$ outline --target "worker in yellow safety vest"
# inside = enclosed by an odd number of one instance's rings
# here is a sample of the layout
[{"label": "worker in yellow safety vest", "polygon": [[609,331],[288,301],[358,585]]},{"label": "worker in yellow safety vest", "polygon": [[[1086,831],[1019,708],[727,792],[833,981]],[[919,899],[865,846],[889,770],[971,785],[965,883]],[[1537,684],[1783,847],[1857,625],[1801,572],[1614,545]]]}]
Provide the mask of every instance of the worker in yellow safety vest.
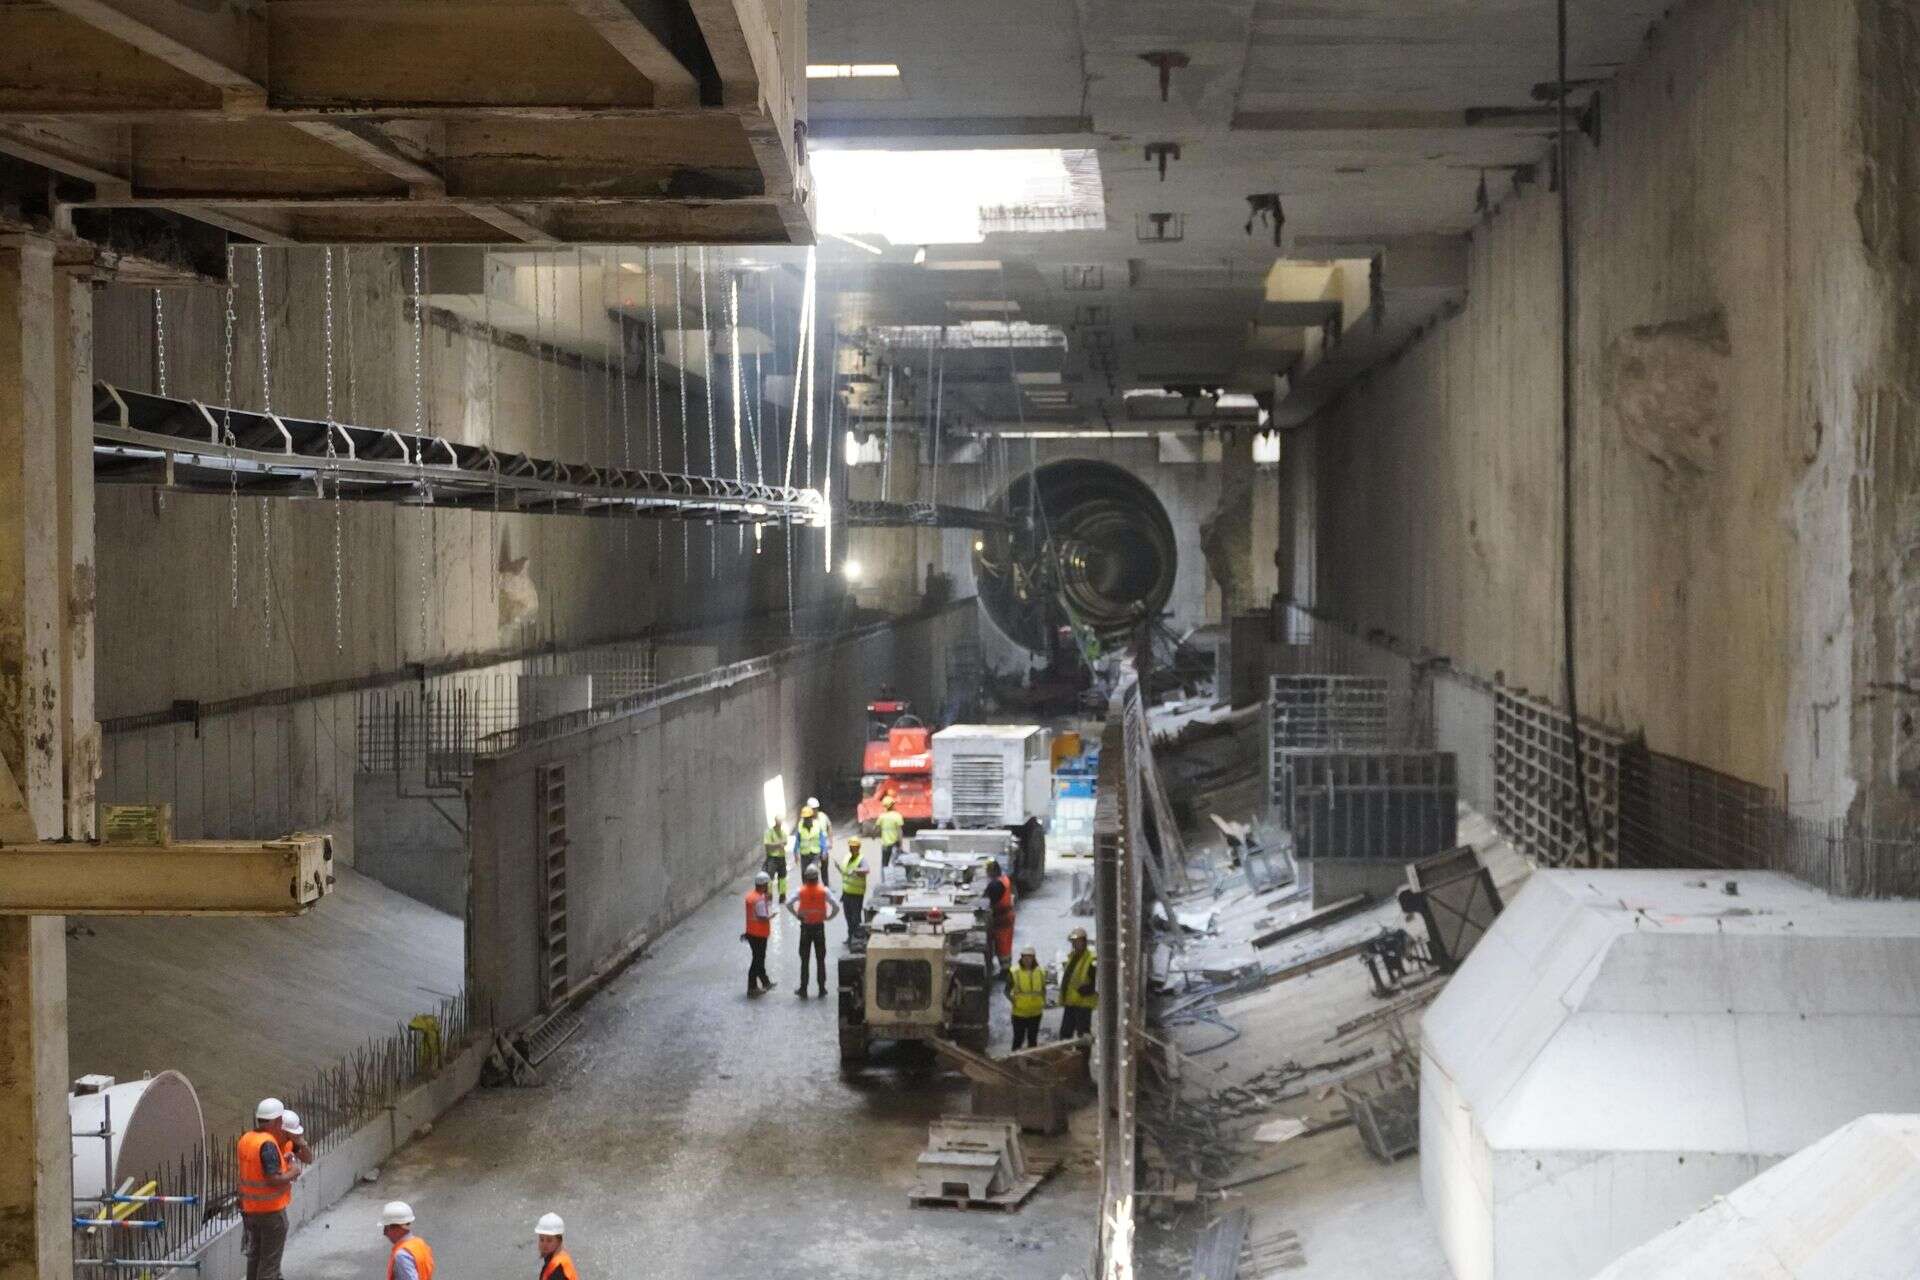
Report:
[{"label": "worker in yellow safety vest", "polygon": [[802,807],[791,841],[793,855],[802,874],[811,867],[818,867],[824,888],[827,870],[827,854],[831,847],[825,820],[812,805]]},{"label": "worker in yellow safety vest", "polygon": [[890,793],[881,798],[882,811],[876,820],[881,847],[880,864],[883,869],[889,866],[893,857],[900,852],[904,834],[905,818],[897,812],[895,797]]},{"label": "worker in yellow safety vest", "polygon": [[850,946],[864,925],[863,911],[868,872],[867,856],[863,851],[861,837],[851,836],[847,843],[847,853],[841,864],[842,887],[841,901],[847,920],[847,939]]},{"label": "worker in yellow safety vest", "polygon": [[1034,946],[1023,946],[1017,964],[1008,971],[1007,984],[1012,1007],[1013,1050],[1037,1046],[1040,1026],[1046,1003],[1047,971],[1038,964]]},{"label": "worker in yellow safety vest", "polygon": [[1069,935],[1070,951],[1063,965],[1060,989],[1062,1016],[1057,1039],[1064,1040],[1092,1034],[1092,1014],[1098,1003],[1095,954],[1089,945],[1086,930],[1076,927]]},{"label": "worker in yellow safety vest", "polygon": [[784,898],[787,890],[788,836],[783,827],[780,818],[776,816],[763,836],[763,865],[761,869],[775,886],[780,897]]}]

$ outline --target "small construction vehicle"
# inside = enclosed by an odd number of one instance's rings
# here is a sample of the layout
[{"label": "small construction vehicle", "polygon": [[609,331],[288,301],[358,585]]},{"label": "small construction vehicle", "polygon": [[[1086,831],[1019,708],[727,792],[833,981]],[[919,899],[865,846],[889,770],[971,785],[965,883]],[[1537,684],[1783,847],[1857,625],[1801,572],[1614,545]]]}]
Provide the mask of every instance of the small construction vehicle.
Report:
[{"label": "small construction vehicle", "polygon": [[974,833],[996,847],[991,849],[1022,893],[1037,891],[1044,879],[1046,867],[1046,827],[1052,804],[1052,772],[1050,734],[1037,725],[974,725],[953,725],[932,735],[932,821],[941,831]]},{"label": "small construction vehicle", "polygon": [[840,1056],[843,1070],[853,1071],[866,1062],[875,1041],[952,1041],[976,1051],[985,1049],[990,1033],[989,938],[978,885],[957,881],[939,885],[897,885],[877,892],[864,929],[857,932],[852,949],[838,961]]},{"label": "small construction vehicle", "polygon": [[932,822],[932,762],[929,728],[910,711],[907,701],[882,697],[868,704],[868,732],[862,760],[861,797],[855,816],[863,832],[874,835],[884,796],[893,795],[895,808],[911,831]]}]

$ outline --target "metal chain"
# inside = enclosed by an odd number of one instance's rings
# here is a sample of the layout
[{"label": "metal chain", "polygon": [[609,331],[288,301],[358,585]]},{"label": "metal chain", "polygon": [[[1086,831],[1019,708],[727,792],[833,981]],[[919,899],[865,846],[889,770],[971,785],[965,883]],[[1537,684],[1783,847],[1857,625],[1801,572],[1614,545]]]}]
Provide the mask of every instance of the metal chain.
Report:
[{"label": "metal chain", "polygon": [[893,427],[895,369],[891,362],[888,367],[885,385],[885,424],[882,465],[881,501],[889,501],[894,425]]},{"label": "metal chain", "polygon": [[[647,402],[649,416],[648,425],[653,443],[654,470],[665,470],[662,389],[660,379],[660,358],[663,352],[663,340],[660,335],[655,284],[655,269],[652,246],[647,246],[644,251],[644,261],[648,314],[648,345],[645,361],[646,375],[649,386]],[[663,552],[664,530],[662,522],[657,518],[652,521],[655,534],[654,572],[658,575]]]},{"label": "metal chain", "polygon": [[[684,246],[675,246],[675,306],[678,358],[677,380],[679,385],[681,450],[679,469],[682,474],[689,474],[688,458],[689,446],[686,350],[686,335],[684,313]],[[683,532],[682,581],[687,581],[690,576],[690,537],[689,522],[683,519],[679,522]]]},{"label": "metal chain", "polygon": [[[257,311],[263,408],[267,415],[273,415],[267,291],[263,246],[256,246],[254,250],[257,291]],[[261,594],[263,648],[270,650],[272,638],[272,530],[271,509],[268,499],[262,497],[258,501],[262,546],[260,587]]]},{"label": "metal chain", "polygon": [[[705,393],[706,419],[709,448],[706,473],[716,480],[721,474],[717,459],[717,430],[715,412],[713,367],[715,354],[708,299],[708,263],[705,245],[697,248],[698,257],[700,320],[703,349],[703,385]],[[717,523],[708,520],[709,550],[708,569],[710,578],[717,576]]]},{"label": "metal chain", "polygon": [[168,396],[168,371],[166,341],[164,297],[161,289],[155,287],[152,291],[152,300],[157,368],[157,393],[163,397]]},{"label": "metal chain", "polygon": [[[164,300],[162,290],[156,287],[151,292],[155,342],[157,392],[162,397],[168,396],[168,373],[166,343]],[[154,494],[157,513],[165,514],[167,491],[164,484],[155,487]]]},{"label": "metal chain", "polygon": [[[631,430],[629,400],[627,341],[627,316],[623,275],[615,277],[622,281],[620,307],[615,315],[618,365],[621,450],[621,466],[624,471],[632,468]],[[630,551],[630,533],[632,522],[630,518],[622,522],[622,552]],[[605,276],[603,273],[603,298]]]},{"label": "metal chain", "polygon": [[498,451],[497,335],[493,327],[491,297],[491,268],[487,252],[482,250],[483,329],[486,346],[486,363],[488,410],[487,444],[492,484],[492,508],[488,529],[487,573],[490,589],[490,600],[497,601],[499,581],[498,563],[500,499]]},{"label": "metal chain", "polygon": [[[233,397],[233,371],[236,333],[235,280],[236,267],[234,249],[230,244],[226,250],[227,283],[225,293],[224,328],[224,364],[222,406],[222,442],[229,450],[236,447],[231,421]],[[238,468],[229,466],[230,608],[238,608],[239,594],[238,519]]]},{"label": "metal chain", "polygon": [[423,512],[423,535],[419,540],[420,595],[419,606],[420,653],[424,658],[429,646],[430,602],[432,584],[431,563],[436,532],[432,500],[432,489],[425,472],[425,447],[424,354],[425,320],[423,301],[423,247],[415,244],[411,253],[411,279],[414,399],[415,464],[418,470],[421,495],[426,508]]},{"label": "metal chain", "polygon": [[[741,380],[739,309],[739,288],[737,274],[728,274],[729,369],[732,398],[732,441],[736,482],[745,478],[742,468],[743,434],[743,391]],[[745,525],[736,525],[736,554],[744,553]]]},{"label": "metal chain", "polygon": [[332,518],[334,627],[337,653],[344,650],[343,601],[343,513],[335,436],[337,428],[336,406],[334,298],[334,249],[328,245],[323,251],[325,405],[326,409],[326,465],[333,482]]}]

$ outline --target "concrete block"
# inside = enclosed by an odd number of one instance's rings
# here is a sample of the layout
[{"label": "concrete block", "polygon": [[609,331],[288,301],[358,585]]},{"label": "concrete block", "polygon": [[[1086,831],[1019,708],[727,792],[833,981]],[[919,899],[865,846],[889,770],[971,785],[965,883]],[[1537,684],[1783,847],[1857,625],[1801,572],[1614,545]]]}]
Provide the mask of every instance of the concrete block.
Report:
[{"label": "concrete block", "polygon": [[1588,872],[1536,871],[1424,1018],[1422,1048],[1422,1180],[1430,1212],[1458,1280],[1583,1279],[1693,1210],[1863,1112],[1920,1110],[1920,1081],[1911,1070],[1920,1039],[1920,903],[1835,900],[1780,875],[1743,874],[1737,898],[1721,891],[1725,876],[1673,871]]},{"label": "concrete block", "polygon": [[1716,1196],[1691,1217],[1624,1256],[1600,1273],[1598,1280],[1699,1280],[1736,1275],[1744,1280],[1901,1280],[1913,1273],[1913,1242],[1920,1227],[1920,1115],[1868,1115],[1850,1123],[1723,1196]]}]

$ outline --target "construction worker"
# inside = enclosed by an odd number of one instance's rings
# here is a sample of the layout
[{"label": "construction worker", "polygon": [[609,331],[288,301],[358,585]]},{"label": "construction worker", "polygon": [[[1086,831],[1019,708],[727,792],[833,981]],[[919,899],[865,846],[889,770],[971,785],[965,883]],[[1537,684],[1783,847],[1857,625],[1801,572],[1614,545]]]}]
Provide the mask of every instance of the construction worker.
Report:
[{"label": "construction worker", "polygon": [[792,836],[792,847],[794,859],[803,873],[810,867],[817,867],[824,877],[826,855],[831,846],[823,816],[810,803],[802,808]]},{"label": "construction worker", "polygon": [[1015,894],[1011,879],[1003,874],[998,860],[990,860],[987,865],[987,882],[984,893],[989,910],[991,938],[994,952],[1000,969],[1004,971],[1011,966],[1015,919]]},{"label": "construction worker", "polygon": [[281,1263],[288,1232],[287,1209],[291,1201],[292,1185],[301,1175],[301,1167],[283,1158],[279,1144],[284,1106],[278,1099],[268,1097],[256,1104],[255,1127],[242,1135],[236,1142],[236,1186],[243,1224],[242,1251],[247,1260],[245,1280],[281,1280]]},{"label": "construction worker", "polygon": [[832,898],[821,884],[818,867],[808,866],[802,870],[802,885],[785,905],[786,909],[800,921],[799,953],[800,957],[800,979],[795,994],[805,998],[809,955],[815,957],[819,997],[825,997],[826,951],[825,924],[840,913],[840,904]]},{"label": "construction worker", "polygon": [[833,826],[831,818],[817,797],[809,797],[806,804],[814,809],[821,823],[827,848],[831,848]]},{"label": "construction worker", "polygon": [[861,837],[851,835],[847,843],[847,854],[841,865],[841,904],[847,918],[847,941],[851,944],[864,923],[863,910],[868,871],[867,855],[863,852]]},{"label": "construction worker", "polygon": [[406,1202],[394,1201],[386,1204],[381,1211],[382,1232],[392,1245],[387,1272],[387,1280],[432,1280],[435,1267],[433,1254],[426,1241],[413,1234],[411,1229],[416,1216]]},{"label": "construction worker", "polygon": [[1031,945],[1022,947],[1019,962],[1007,973],[1007,986],[1012,1006],[1013,1050],[1037,1046],[1040,1026],[1046,1003],[1047,971],[1039,965],[1035,948]]},{"label": "construction worker", "polygon": [[876,820],[880,843],[880,864],[883,869],[888,866],[895,855],[899,853],[904,836],[905,818],[896,811],[896,798],[891,792],[881,798],[882,811]]},{"label": "construction worker", "polygon": [[284,1165],[296,1159],[302,1166],[309,1166],[315,1161],[311,1149],[304,1140],[304,1129],[298,1113],[289,1108],[282,1111],[281,1129],[276,1141],[280,1149]]},{"label": "construction worker", "polygon": [[538,1280],[579,1280],[579,1273],[564,1245],[565,1223],[559,1215],[550,1212],[541,1216],[536,1225],[536,1234],[540,1260]]},{"label": "construction worker", "polygon": [[763,837],[763,871],[777,886],[778,893],[783,899],[787,892],[788,838],[780,818],[775,816]]},{"label": "construction worker", "polygon": [[1064,1040],[1092,1034],[1092,1016],[1098,1004],[1095,955],[1088,943],[1088,935],[1084,929],[1076,927],[1069,935],[1070,951],[1063,965],[1060,989],[1062,1016],[1057,1039]]},{"label": "construction worker", "polygon": [[745,896],[745,928],[741,936],[750,947],[750,966],[747,978],[747,996],[754,997],[773,987],[765,966],[766,954],[770,937],[774,906],[769,890],[770,876],[763,870],[755,876],[754,885]]}]

